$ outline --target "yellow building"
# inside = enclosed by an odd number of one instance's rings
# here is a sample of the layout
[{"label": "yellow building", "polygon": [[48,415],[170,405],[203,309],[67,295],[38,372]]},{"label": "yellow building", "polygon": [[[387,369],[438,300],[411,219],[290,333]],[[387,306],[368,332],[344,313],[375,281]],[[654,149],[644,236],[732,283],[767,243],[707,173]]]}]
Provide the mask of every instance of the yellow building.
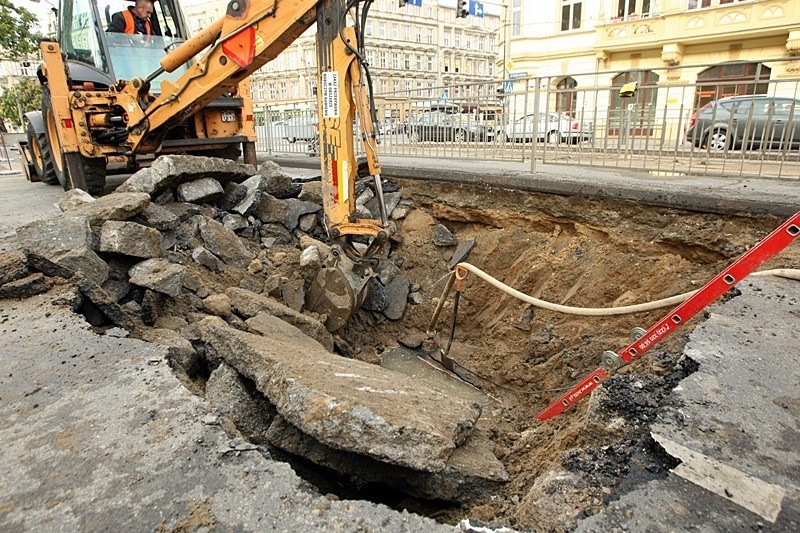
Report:
[{"label": "yellow building", "polygon": [[[503,35],[506,77],[539,77],[539,89],[547,91],[543,104],[550,110],[576,115],[587,110],[607,110],[608,132],[614,134],[615,113],[631,106],[618,93],[625,83],[637,82],[636,113],[651,116],[648,122],[659,123],[658,114],[682,116],[714,99],[730,95],[753,93],[800,97],[797,83],[788,81],[800,75],[800,3],[796,0],[536,0],[503,0],[506,29]],[[515,91],[531,89],[516,83]]]}]

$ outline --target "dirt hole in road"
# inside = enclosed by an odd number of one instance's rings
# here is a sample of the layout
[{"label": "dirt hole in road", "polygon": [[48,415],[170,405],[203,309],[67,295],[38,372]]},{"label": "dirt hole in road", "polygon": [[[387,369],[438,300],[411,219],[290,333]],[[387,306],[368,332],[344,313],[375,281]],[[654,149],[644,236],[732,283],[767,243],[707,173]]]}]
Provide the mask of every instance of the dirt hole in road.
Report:
[{"label": "dirt hole in road", "polygon": [[[688,334],[703,318],[702,313],[643,357],[611,378],[594,397],[546,424],[536,423],[535,415],[599,363],[600,353],[627,345],[632,327],[648,328],[670,308],[629,315],[589,317],[569,315],[537,309],[469,274],[463,285],[451,354],[497,402],[479,421],[492,437],[495,452],[511,478],[498,493],[479,505],[455,508],[405,500],[392,503],[452,523],[465,516],[522,529],[563,529],[641,483],[666,474],[676,463],[651,440],[648,429],[659,408],[671,401],[669,391],[698,365],[681,354]],[[404,181],[398,184],[415,208],[397,225],[402,241],[389,256],[426,297],[421,304],[408,306],[401,322],[382,320],[363,310],[339,334],[355,357],[377,362],[404,338],[426,332],[443,288],[455,246],[436,246],[431,237],[436,224],[444,224],[461,243],[474,239],[475,246],[465,260],[521,292],[552,302],[577,307],[610,307],[652,301],[699,288],[744,251],[781,224],[775,217],[738,217],[680,211],[627,202],[522,193],[494,188]],[[448,341],[453,307],[451,293],[435,329],[443,346]],[[796,264],[798,250],[791,247],[761,269]]]},{"label": "dirt hole in road", "polygon": [[[369,499],[454,524],[465,517],[524,530],[565,530],[641,483],[666,474],[676,463],[650,438],[649,427],[661,407],[671,403],[670,391],[698,365],[681,354],[688,334],[704,318],[702,313],[640,359],[611,378],[590,398],[548,423],[537,423],[535,415],[599,364],[601,352],[626,346],[632,327],[647,328],[668,312],[668,308],[630,315],[586,317],[546,311],[522,301],[470,274],[464,279],[450,354],[489,398],[476,427],[490,438],[492,450],[508,474],[508,482],[477,503],[458,505],[419,500],[329,472],[275,450],[273,456],[290,461],[298,472],[321,491],[343,498]],[[614,307],[652,301],[697,289],[782,222],[772,216],[725,216],[654,207],[631,202],[536,194],[481,186],[397,180],[408,213],[396,220],[398,231],[387,258],[414,287],[418,297],[407,304],[401,320],[390,320],[383,314],[362,309],[335,336],[337,353],[385,366],[400,343],[426,336],[458,246],[433,242],[437,226],[442,224],[460,245],[474,240],[474,246],[464,260],[524,294],[559,304],[578,307]],[[297,268],[300,250],[289,247],[260,249],[269,268],[257,275],[284,279],[287,284],[304,282]],[[188,261],[198,285],[220,293],[243,282],[236,272],[206,273]],[[441,345],[448,343],[455,301],[451,292],[435,327]],[[203,305],[190,298],[167,304],[173,316],[187,316]],[[792,246],[762,268],[797,265],[800,252]],[[201,364],[190,386],[200,394],[213,368]],[[448,381],[440,375],[434,387]]]}]

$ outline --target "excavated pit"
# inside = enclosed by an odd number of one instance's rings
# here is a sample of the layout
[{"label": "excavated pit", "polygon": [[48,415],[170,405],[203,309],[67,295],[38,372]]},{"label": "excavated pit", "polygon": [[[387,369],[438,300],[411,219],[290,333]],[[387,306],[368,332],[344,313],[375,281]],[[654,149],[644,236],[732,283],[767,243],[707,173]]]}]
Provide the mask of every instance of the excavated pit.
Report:
[{"label": "excavated pit", "polygon": [[[633,315],[586,317],[560,314],[534,308],[469,275],[464,282],[451,354],[495,400],[477,423],[492,436],[494,451],[507,470],[510,480],[483,502],[462,506],[410,508],[451,524],[466,516],[523,530],[563,530],[641,483],[664,475],[677,464],[650,437],[649,426],[677,383],[698,366],[681,355],[686,336],[704,316],[698,316],[630,367],[621,370],[590,398],[560,417],[541,425],[533,417],[585,374],[598,367],[600,353],[627,345],[632,327],[648,327],[664,315],[669,308]],[[391,321],[362,310],[339,334],[353,357],[377,362],[396,345],[421,336],[427,330],[458,245],[438,246],[433,242],[436,225],[443,224],[461,244],[474,239],[475,245],[465,260],[525,294],[560,304],[581,307],[611,307],[651,301],[698,288],[782,222],[777,218],[720,216],[593,199],[539,195],[482,187],[398,181],[404,198],[414,207],[398,224],[399,243],[389,256],[413,284],[418,283],[425,298],[419,305],[409,305],[401,321]],[[441,346],[448,342],[453,305],[451,293],[436,327]],[[798,250],[790,248],[762,268],[787,266],[797,259]]]},{"label": "excavated pit", "polygon": [[[454,262],[466,261],[525,294],[572,307],[611,307],[646,302],[696,289],[781,223],[776,217],[724,216],[659,208],[628,202],[535,194],[471,185],[391,180],[397,233],[382,260],[382,283],[344,327],[331,336],[319,329],[316,315],[303,311],[301,299],[315,271],[303,266],[304,237],[324,240],[319,209],[298,199],[291,208],[305,210],[289,230],[270,219],[287,208],[265,191],[256,217],[231,219],[233,203],[227,197],[188,204],[174,201],[161,190],[146,191],[176,219],[136,211],[139,223],[160,230],[164,258],[149,280],[176,264],[186,270],[181,282],[152,289],[136,284],[130,272],[145,256],[131,257],[131,247],[141,248],[140,236],[124,251],[100,222],[91,226],[101,235],[98,253],[107,268],[106,281],[76,280],[83,297],[75,306],[99,332],[114,324],[145,340],[169,346],[173,367],[187,386],[218,409],[227,432],[245,435],[279,459],[285,460],[320,491],[341,498],[368,499],[451,523],[467,518],[520,530],[564,530],[643,482],[665,475],[676,463],[650,437],[649,427],[663,406],[672,404],[670,391],[698,365],[681,355],[686,336],[704,317],[696,317],[630,367],[624,368],[574,409],[547,423],[537,423],[535,415],[599,363],[600,353],[626,346],[631,328],[651,326],[668,308],[631,315],[584,317],[536,309],[470,274],[464,279],[450,354],[478,388],[471,387],[420,362],[414,355],[429,326]],[[462,407],[477,402],[483,411],[472,429],[486,453],[499,459],[485,468],[498,470],[471,488],[467,498],[459,493],[460,478],[444,478],[379,463],[334,442],[322,447],[290,428],[261,393],[273,386],[263,374],[224,358],[226,337],[257,334],[271,342],[294,335],[258,313],[265,310],[309,334],[296,350],[324,354],[333,353],[405,374],[410,384],[422,384]],[[450,293],[435,328],[440,346],[448,345],[455,301]],[[70,276],[51,262],[27,251],[29,264],[49,276]],[[800,251],[791,247],[761,268],[797,265]],[[288,185],[283,175],[280,193],[296,198],[302,185]],[[279,441],[304,452],[306,459],[272,445]],[[37,238],[63,223],[29,229]],[[439,406],[433,400],[423,407],[435,420]],[[95,266],[93,251],[80,256]],[[437,482],[449,497],[437,499]],[[227,185],[225,195],[234,196],[234,187]]]}]

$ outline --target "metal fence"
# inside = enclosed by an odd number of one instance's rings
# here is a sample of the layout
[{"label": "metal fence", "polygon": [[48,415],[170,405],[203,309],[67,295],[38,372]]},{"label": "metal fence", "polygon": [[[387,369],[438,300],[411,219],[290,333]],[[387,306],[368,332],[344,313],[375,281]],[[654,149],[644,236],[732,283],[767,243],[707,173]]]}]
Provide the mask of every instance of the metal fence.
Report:
[{"label": "metal fence", "polygon": [[[800,78],[787,76],[794,71],[797,60],[781,59],[765,62],[741,62],[646,70],[590,72],[565,76],[531,77],[501,82],[418,89],[400,93],[376,94],[376,102],[382,154],[421,157],[528,161],[533,172],[539,163],[581,165],[633,169],[659,175],[709,174],[734,176],[799,178],[800,174]],[[259,118],[257,150],[270,153],[314,151],[315,101],[310,101],[290,110],[267,107]],[[728,105],[714,105],[719,99],[739,95]],[[745,95],[764,95],[756,106]],[[692,83],[683,82],[683,78],[697,79]]]}]

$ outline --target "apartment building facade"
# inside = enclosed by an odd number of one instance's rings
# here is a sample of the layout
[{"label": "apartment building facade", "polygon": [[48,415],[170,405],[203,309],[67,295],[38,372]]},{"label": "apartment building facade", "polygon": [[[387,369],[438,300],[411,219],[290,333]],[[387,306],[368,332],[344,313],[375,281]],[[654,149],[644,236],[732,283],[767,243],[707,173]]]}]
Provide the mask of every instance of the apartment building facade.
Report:
[{"label": "apartment building facade", "polygon": [[[693,109],[717,98],[739,94],[766,92],[769,81],[790,79],[800,75],[800,2],[792,0],[544,0],[533,3],[521,0],[505,0],[504,17],[508,24],[504,37],[509,60],[506,66],[510,75],[537,77],[550,92],[549,109],[574,114],[576,108],[603,105],[616,109],[624,104],[617,90],[628,82],[637,81],[644,107],[660,108],[668,104]],[[593,102],[575,102],[575,95],[587,87],[607,87],[608,101],[602,101],[605,93],[585,93]],[[772,84],[773,91],[800,98],[792,84]],[[690,91],[672,91],[668,102],[662,100],[667,91],[657,89],[671,86],[692,86]]]},{"label": "apartment building facade", "polygon": [[[481,17],[456,18],[455,3],[425,0],[422,6],[407,5],[400,8],[398,0],[377,0],[372,3],[364,30],[367,59],[378,105],[398,100],[419,99],[457,99],[493,93],[495,88],[486,82],[498,80],[497,67],[499,54],[500,11]],[[276,58],[251,76],[251,92],[256,110],[269,110],[280,113],[295,110],[308,110],[313,105],[316,74],[315,27],[312,27]],[[186,5],[186,13],[190,28],[196,31],[224,14],[227,3],[223,0]]]}]

